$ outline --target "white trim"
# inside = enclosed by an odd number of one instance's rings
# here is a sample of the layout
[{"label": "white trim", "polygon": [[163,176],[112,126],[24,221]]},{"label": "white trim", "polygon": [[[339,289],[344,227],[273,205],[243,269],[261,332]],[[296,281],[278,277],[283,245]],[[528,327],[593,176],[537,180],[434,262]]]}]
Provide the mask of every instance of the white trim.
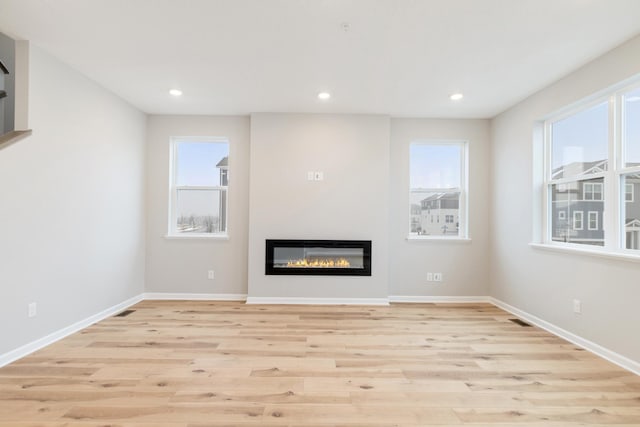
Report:
[{"label": "white trim", "polygon": [[144,300],[201,300],[224,301],[244,301],[248,298],[246,294],[218,294],[186,293],[150,293],[144,293]]},{"label": "white trim", "polygon": [[448,237],[444,236],[428,235],[415,235],[409,234],[406,238],[407,241],[425,241],[442,242],[446,242],[469,243],[473,240],[470,238],[465,238],[456,236]]},{"label": "white trim", "polygon": [[246,302],[248,304],[273,304],[282,305],[286,304],[313,305],[389,305],[389,298],[318,298],[296,297],[247,297]]},{"label": "white trim", "polygon": [[[592,245],[573,245],[565,243],[560,244],[534,243],[529,243],[529,246],[535,249],[538,249],[561,253],[576,255],[587,255],[601,258],[612,259],[635,262],[640,262],[640,253],[636,250],[629,250],[629,252],[613,252],[602,249],[597,249]],[[603,248],[600,245],[599,248]]]},{"label": "white trim", "polygon": [[[469,159],[470,153],[469,140],[459,139],[418,139],[409,142],[409,165],[411,162],[411,150],[412,146],[457,146],[460,150],[460,186],[452,188],[415,188],[411,187],[411,170],[409,170],[409,204],[408,229],[411,230],[411,194],[420,192],[429,193],[459,192],[458,221],[458,232],[456,236],[461,239],[468,239],[470,234],[469,219]],[[423,216],[421,211],[420,217]]]},{"label": "white trim", "polygon": [[[599,216],[598,211],[588,211],[587,220],[587,229],[590,230],[598,230],[598,226]],[[591,225],[591,218],[592,214],[595,214],[595,227],[592,228]]]},{"label": "white trim", "polygon": [[199,233],[182,233],[184,234],[168,235],[164,235],[163,238],[169,240],[197,240],[201,239],[206,240],[220,240],[224,241],[229,240],[229,234],[221,234],[209,233],[205,234]]},{"label": "white trim", "polygon": [[[625,188],[624,201],[627,202],[631,203],[634,202],[634,184],[632,183],[626,183],[625,181]],[[630,200],[627,199],[627,195],[630,194],[631,196]],[[629,192],[626,190],[630,187],[631,187],[631,191]]]},{"label": "white trim", "polygon": [[[4,354],[0,355],[0,368],[83,329],[95,323],[105,319],[143,300],[202,300],[241,301],[246,299],[246,304],[305,304],[328,305],[387,305],[391,302],[398,303],[490,303],[547,331],[595,354],[619,366],[640,376],[640,363],[603,347],[495,298],[488,296],[390,296],[386,298],[289,298],[267,297],[248,297],[244,294],[199,294],[177,293],[143,293],[104,310],[96,314]],[[532,244],[530,246],[545,246]],[[634,258],[640,259],[640,255]]]},{"label": "white trim", "polygon": [[640,376],[640,363],[619,354],[597,344],[541,319],[529,313],[519,309],[493,297],[489,297],[489,302],[506,311],[525,320],[530,323],[572,343],[629,371]]},{"label": "white trim", "polygon": [[388,297],[391,303],[488,303],[490,297],[486,296],[416,296],[412,295],[408,296],[400,295],[393,295]]},{"label": "white trim", "polygon": [[140,294],[104,310],[83,320],[81,320],[38,339],[22,346],[16,349],[0,355],[0,367],[4,366],[58,341],[85,328],[90,326],[95,323],[105,319],[143,300],[145,294]]},{"label": "white trim", "polygon": [[[572,229],[579,231],[584,229],[584,218],[583,211],[573,211],[572,225]],[[579,228],[576,226],[577,220],[577,216],[579,216],[580,227]]]},{"label": "white trim", "polygon": [[[227,147],[227,153],[228,163],[230,158],[231,145],[228,137],[217,137],[194,136],[190,137],[171,137],[169,146],[170,150],[169,173],[169,200],[167,236],[175,236],[179,235],[176,228],[177,224],[177,214],[178,200],[177,195],[179,190],[217,190],[221,193],[224,191],[226,195],[225,216],[227,223],[225,223],[225,231],[218,234],[227,234],[229,229],[228,225],[229,215],[229,186],[178,186],[176,182],[177,180],[178,169],[177,165],[178,161],[178,145],[181,143],[198,143],[225,144]],[[229,171],[230,164],[225,169]]]}]

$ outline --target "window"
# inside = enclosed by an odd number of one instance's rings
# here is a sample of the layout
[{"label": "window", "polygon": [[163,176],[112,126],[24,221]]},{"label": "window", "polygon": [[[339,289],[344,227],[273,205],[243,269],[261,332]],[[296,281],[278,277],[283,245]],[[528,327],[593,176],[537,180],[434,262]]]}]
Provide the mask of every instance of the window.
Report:
[{"label": "window", "polygon": [[410,236],[430,238],[467,238],[467,196],[468,152],[467,143],[462,141],[426,141],[411,143],[410,148],[410,212],[420,209],[420,219],[418,223],[411,221]]},{"label": "window", "polygon": [[[636,84],[617,90],[611,90],[609,94],[550,118],[544,122],[544,165],[543,204],[546,208],[542,229],[543,241],[547,243],[599,246],[613,252],[626,249],[640,250],[640,205],[634,191],[640,183],[640,84]],[[572,219],[567,222],[565,215]],[[585,225],[584,211],[587,215]]]},{"label": "window", "polygon": [[624,201],[620,203],[623,222],[620,235],[622,246],[627,249],[640,250],[640,197],[635,197],[634,192],[640,184],[640,87],[636,87],[622,93],[621,97],[622,119],[622,157],[621,162],[623,166],[620,175],[621,184],[625,190]]},{"label": "window", "polygon": [[581,211],[577,211],[573,212],[573,229],[576,230],[582,230],[583,228],[583,212]]},{"label": "window", "polygon": [[602,183],[596,182],[584,182],[584,200],[594,200],[598,201],[602,200]]},{"label": "window", "polygon": [[599,213],[596,211],[589,211],[588,214],[588,230],[598,230],[598,217]]},{"label": "window", "polygon": [[625,186],[625,201],[628,202],[633,202],[634,200],[634,184],[630,183],[626,183]]},{"label": "window", "polygon": [[226,235],[227,229],[227,218],[229,167],[229,146],[227,141],[208,138],[177,138],[172,140],[171,161],[172,170],[169,236],[207,236]]}]

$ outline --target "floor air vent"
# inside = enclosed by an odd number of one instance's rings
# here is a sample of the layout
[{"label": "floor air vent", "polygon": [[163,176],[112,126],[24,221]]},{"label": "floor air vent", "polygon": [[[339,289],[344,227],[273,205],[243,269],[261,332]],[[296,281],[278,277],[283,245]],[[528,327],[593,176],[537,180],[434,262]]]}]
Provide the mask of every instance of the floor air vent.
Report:
[{"label": "floor air vent", "polygon": [[129,315],[134,312],[136,311],[134,310],[126,310],[114,316],[115,317],[125,317]]},{"label": "floor air vent", "polygon": [[519,319],[509,319],[510,321],[519,325],[523,327],[531,327],[531,325]]}]

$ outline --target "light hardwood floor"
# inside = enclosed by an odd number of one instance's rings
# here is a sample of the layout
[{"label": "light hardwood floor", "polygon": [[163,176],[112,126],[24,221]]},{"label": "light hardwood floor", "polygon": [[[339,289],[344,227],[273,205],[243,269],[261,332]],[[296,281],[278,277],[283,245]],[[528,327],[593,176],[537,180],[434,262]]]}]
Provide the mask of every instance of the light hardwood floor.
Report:
[{"label": "light hardwood floor", "polygon": [[385,307],[343,306],[264,306],[230,302],[145,301],[135,305],[130,316],[109,318],[14,363],[0,369],[0,427],[55,426],[86,427],[325,426],[575,426],[640,426],[640,378],[536,327],[522,327],[508,320],[514,317],[489,304],[404,304]]}]

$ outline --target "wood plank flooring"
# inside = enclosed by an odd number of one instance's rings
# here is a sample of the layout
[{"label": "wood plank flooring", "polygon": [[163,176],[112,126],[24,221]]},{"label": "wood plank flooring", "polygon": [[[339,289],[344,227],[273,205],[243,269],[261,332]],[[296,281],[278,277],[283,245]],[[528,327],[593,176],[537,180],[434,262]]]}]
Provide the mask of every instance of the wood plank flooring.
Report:
[{"label": "wood plank flooring", "polygon": [[125,317],[111,317],[12,364],[0,369],[0,427],[105,427],[305,426],[309,427],[370,426],[640,426],[640,378],[538,328],[520,326],[508,320],[514,317],[489,304],[400,304],[387,307],[342,306],[265,306],[231,302],[187,301],[144,301],[131,308],[136,311]]}]

